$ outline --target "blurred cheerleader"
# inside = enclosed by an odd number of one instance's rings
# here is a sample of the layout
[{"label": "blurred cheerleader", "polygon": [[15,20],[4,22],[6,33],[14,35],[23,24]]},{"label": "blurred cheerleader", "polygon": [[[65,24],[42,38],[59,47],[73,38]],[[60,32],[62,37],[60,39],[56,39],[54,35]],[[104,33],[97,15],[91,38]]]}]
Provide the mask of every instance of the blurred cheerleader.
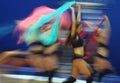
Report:
[{"label": "blurred cheerleader", "polygon": [[[58,49],[58,45],[59,47],[60,42],[57,42],[58,38],[58,30],[62,27],[69,27],[70,24],[69,15],[68,13],[64,13],[67,9],[75,3],[74,1],[72,2],[70,2],[66,3],[56,10],[49,8],[46,7],[47,12],[50,11],[49,13],[45,14],[44,13],[45,10],[41,10],[43,11],[40,17],[38,13],[37,14],[38,10],[40,14],[41,13],[38,7],[34,12],[33,10],[33,12],[29,17],[21,21],[17,26],[15,30],[15,32],[20,32],[20,38],[18,42],[19,43],[23,42],[24,40],[29,46],[27,52],[31,53],[27,55],[29,55],[30,56],[26,56],[27,62],[31,65],[36,68],[37,72],[38,72],[42,69],[48,73],[49,79],[48,83],[52,83],[52,78],[54,74],[57,67],[57,59],[56,52]],[[13,51],[13,55],[8,53],[0,60],[2,61],[6,60],[10,58],[14,55],[15,56],[17,56],[17,53]],[[9,58],[8,56],[7,54],[9,54]]]},{"label": "blurred cheerleader", "polygon": [[[58,32],[60,28],[64,27],[68,28],[70,24],[69,15],[68,13],[64,13],[67,9],[75,3],[74,1],[72,2],[66,3],[59,8],[53,12],[49,14],[43,15],[38,17],[37,21],[34,24],[29,23],[29,19],[30,18],[32,18],[32,16],[36,18],[34,15],[36,9],[31,16],[20,22],[18,25],[16,30],[22,30],[20,29],[25,27],[25,30],[23,29],[22,34],[22,41],[25,41],[28,45],[29,43],[30,49],[29,47],[28,51],[33,54],[29,56],[28,55],[28,60],[32,65],[34,67],[37,69],[39,75],[39,69],[44,69],[42,70],[47,71],[49,78],[49,83],[52,83],[52,78],[54,74],[56,69],[57,69],[57,60],[56,51],[57,51],[60,44],[61,43],[56,41],[58,41]],[[49,7],[47,10],[49,11],[49,9],[51,10]],[[27,23],[28,23],[30,24],[24,25]],[[33,20],[31,19],[30,19],[31,22]],[[42,10],[43,12],[45,11],[43,10]],[[38,13],[37,15],[39,15]],[[21,42],[21,39],[20,40]]]},{"label": "blurred cheerleader", "polygon": [[71,71],[72,76],[71,76],[65,81],[62,83],[74,83],[78,78],[80,74],[84,75],[85,79],[86,77],[87,83],[91,83],[91,80],[89,80],[90,75],[91,77],[92,70],[89,65],[88,65],[86,61],[85,62],[83,58],[84,56],[84,41],[80,36],[80,34],[82,30],[82,26],[80,12],[80,5],[76,5],[78,8],[77,21],[76,23],[75,15],[74,11],[75,12],[73,7],[71,7],[72,15],[72,25],[70,33],[67,39],[65,44],[66,46],[70,46],[72,45],[74,53],[74,55],[72,63],[72,73]]},{"label": "blurred cheerleader", "polygon": [[103,16],[103,17],[105,21],[105,26],[101,29],[99,29],[97,35],[96,34],[96,39],[98,43],[97,51],[94,56],[94,70],[98,72],[100,72],[100,74],[98,78],[99,83],[102,79],[102,77],[108,73],[108,71],[112,71],[113,70],[111,65],[108,60],[109,51],[108,48],[110,33],[110,24],[109,20],[107,16]]},{"label": "blurred cheerleader", "polygon": [[35,42],[31,44],[27,51],[23,52],[25,51],[16,50],[12,51],[5,51],[1,53],[0,54],[0,65],[4,65],[19,66],[30,66],[34,67],[37,71],[37,75],[41,75],[41,72],[45,72],[44,71],[48,74],[49,78],[49,82],[47,83],[52,83],[52,77],[53,77],[55,72],[58,67],[57,54],[58,46],[61,44],[58,42],[50,46],[45,46],[43,45],[39,42]]},{"label": "blurred cheerleader", "polygon": [[[94,37],[96,39],[97,43],[97,48],[96,52],[93,57],[94,57],[94,64],[93,68],[94,72],[93,75],[98,72],[99,73],[98,78],[98,82],[101,82],[103,76],[109,73],[112,73],[113,69],[109,61],[108,60],[109,51],[108,48],[109,43],[110,31],[110,24],[109,20],[107,16],[103,16],[102,20],[94,27],[94,26],[89,25],[89,22],[88,24],[89,28],[91,28],[95,30],[96,34]],[[100,26],[103,22],[104,20],[105,22],[105,23],[103,28],[99,28]]]}]

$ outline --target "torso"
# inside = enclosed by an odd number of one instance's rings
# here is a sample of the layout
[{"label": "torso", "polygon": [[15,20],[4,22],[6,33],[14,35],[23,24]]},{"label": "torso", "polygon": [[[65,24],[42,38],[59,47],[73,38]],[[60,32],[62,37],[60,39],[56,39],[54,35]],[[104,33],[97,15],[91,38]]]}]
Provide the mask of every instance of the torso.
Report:
[{"label": "torso", "polygon": [[97,53],[101,54],[103,56],[107,57],[108,55],[108,40],[107,35],[103,32],[102,32],[96,37],[97,43],[98,41],[98,46]]},{"label": "torso", "polygon": [[84,51],[83,40],[84,39],[80,38],[79,34],[76,34],[75,40],[72,44],[75,56],[76,55],[84,56],[82,55],[84,55]]},{"label": "torso", "polygon": [[98,47],[97,52],[98,53],[105,57],[109,56],[108,55],[108,49],[107,49],[103,47]]}]

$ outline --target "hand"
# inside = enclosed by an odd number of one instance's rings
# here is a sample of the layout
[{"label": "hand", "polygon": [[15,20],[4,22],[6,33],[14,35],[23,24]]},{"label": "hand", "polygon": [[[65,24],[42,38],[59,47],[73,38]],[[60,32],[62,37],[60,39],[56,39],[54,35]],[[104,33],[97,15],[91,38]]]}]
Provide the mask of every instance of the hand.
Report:
[{"label": "hand", "polygon": [[108,19],[107,15],[103,15],[103,19]]},{"label": "hand", "polygon": [[76,8],[80,8],[80,4],[77,4],[76,2],[75,6]]},{"label": "hand", "polygon": [[74,7],[71,6],[70,9],[73,10],[74,10]]}]

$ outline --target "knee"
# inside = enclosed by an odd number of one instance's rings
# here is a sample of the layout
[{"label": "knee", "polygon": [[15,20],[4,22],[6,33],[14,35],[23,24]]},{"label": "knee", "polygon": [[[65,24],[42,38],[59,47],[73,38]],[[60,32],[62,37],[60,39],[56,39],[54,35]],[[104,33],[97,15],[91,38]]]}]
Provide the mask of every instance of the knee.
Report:
[{"label": "knee", "polygon": [[91,74],[90,72],[86,74],[85,76],[86,80],[87,78],[91,77],[92,73]]}]

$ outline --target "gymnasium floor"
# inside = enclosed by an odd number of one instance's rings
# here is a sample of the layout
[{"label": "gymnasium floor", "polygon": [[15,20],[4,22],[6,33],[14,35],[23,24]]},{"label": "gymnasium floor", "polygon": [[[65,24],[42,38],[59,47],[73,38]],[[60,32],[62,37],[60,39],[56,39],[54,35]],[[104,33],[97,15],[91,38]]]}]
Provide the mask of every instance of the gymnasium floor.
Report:
[{"label": "gymnasium floor", "polygon": [[[37,76],[26,75],[22,75],[8,74],[1,74],[0,77],[0,83],[47,83],[47,77]],[[120,77],[116,76],[107,76],[109,77],[104,77],[104,80],[100,83],[120,83]],[[53,79],[53,83],[63,83],[61,82],[65,80],[65,78],[55,77],[54,77]],[[83,80],[78,80],[74,83],[87,83]],[[95,81],[92,83],[97,83],[99,82],[95,82]]]},{"label": "gymnasium floor", "polygon": [[[47,83],[48,78],[41,72],[41,76],[35,76],[35,73],[33,68],[28,68],[22,67],[24,68],[18,67],[16,68],[8,68],[10,69],[6,68],[7,69],[0,68],[0,83]],[[53,83],[62,83],[66,78],[70,76],[70,71],[68,70],[58,70],[56,74],[53,79]],[[120,83],[120,76],[110,74],[110,75],[105,76],[102,81],[101,83]],[[80,79],[75,82],[76,83],[86,83],[83,77],[80,78]],[[99,83],[95,81],[96,77],[95,76],[94,81],[93,83]],[[8,72],[9,69],[9,74]]]},{"label": "gymnasium floor", "polygon": [[[25,75],[21,75],[7,74],[2,74],[0,77],[0,83],[47,83],[47,77],[37,76]],[[61,82],[65,80],[65,78],[54,77],[53,80],[54,83],[63,83]],[[85,83],[85,81],[83,80],[76,80],[78,81],[74,83]],[[98,82],[94,82],[92,83],[96,83]]]}]

